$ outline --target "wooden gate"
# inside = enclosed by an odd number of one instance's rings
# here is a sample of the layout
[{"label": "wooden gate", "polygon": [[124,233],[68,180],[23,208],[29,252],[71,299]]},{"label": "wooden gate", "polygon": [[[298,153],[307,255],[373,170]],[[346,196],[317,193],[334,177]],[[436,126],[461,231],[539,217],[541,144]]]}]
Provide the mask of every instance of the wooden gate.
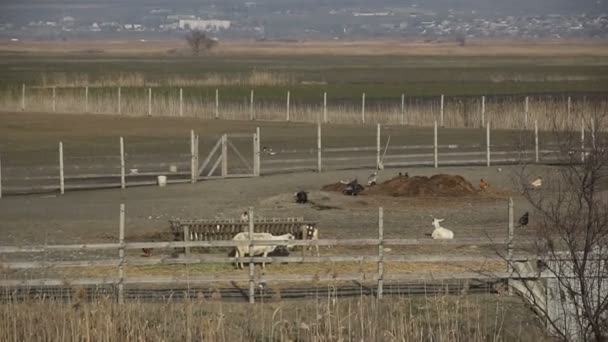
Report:
[{"label": "wooden gate", "polygon": [[194,163],[198,166],[198,172],[197,179],[232,178],[254,177],[259,176],[260,164],[259,160],[260,156],[259,129],[256,133],[250,134],[222,134],[206,156],[202,164],[198,164],[198,136],[195,137],[193,159],[197,159]]}]

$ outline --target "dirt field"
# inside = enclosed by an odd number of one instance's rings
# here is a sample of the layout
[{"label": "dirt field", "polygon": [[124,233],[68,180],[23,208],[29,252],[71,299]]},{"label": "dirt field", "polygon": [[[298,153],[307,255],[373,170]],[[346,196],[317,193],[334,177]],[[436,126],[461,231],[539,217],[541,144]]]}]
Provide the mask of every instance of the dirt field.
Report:
[{"label": "dirt field", "polygon": [[[303,216],[308,219],[319,220],[324,237],[376,237],[377,206],[385,206],[385,232],[389,237],[421,237],[430,230],[430,215],[446,218],[445,225],[454,228],[457,235],[483,236],[487,231],[502,235],[506,229],[506,198],[513,189],[512,174],[514,167],[502,167],[502,173],[495,167],[442,167],[437,170],[431,168],[387,169],[379,173],[379,182],[392,178],[400,171],[408,172],[410,176],[443,173],[462,176],[476,187],[481,177],[488,180],[495,191],[478,196],[466,196],[456,201],[452,198],[402,198],[369,196],[345,197],[338,193],[320,192],[322,186],[355,176],[364,183],[372,169],[280,174],[258,178],[205,181],[197,184],[173,185],[166,188],[149,187],[114,190],[70,192],[57,198],[54,194],[3,198],[0,202],[2,244],[17,244],[47,242],[101,241],[117,235],[118,205],[122,202],[127,203],[127,235],[145,238],[144,234],[168,229],[167,220],[173,217],[192,218],[236,217],[249,206],[254,206],[258,213],[267,217]],[[77,155],[104,156],[118,151],[117,136],[125,136],[126,141],[148,142],[153,147],[162,145],[150,143],[183,139],[182,145],[187,159],[189,130],[194,128],[201,136],[201,141],[215,142],[214,137],[224,132],[234,133],[253,132],[256,126],[262,126],[262,145],[272,146],[276,150],[305,150],[314,148],[315,127],[310,125],[262,122],[183,120],[163,118],[121,118],[109,116],[90,116],[12,113],[2,113],[0,123],[3,175],[11,174],[6,169],[16,165],[27,171],[27,165],[51,165],[56,162],[56,144],[61,139]],[[374,146],[376,130],[371,126],[329,126],[324,127],[324,146]],[[431,129],[402,127],[389,127],[392,137],[391,144],[418,144],[432,141]],[[481,143],[484,134],[479,130],[446,129],[442,134],[449,143]],[[299,189],[310,191],[312,200],[340,209],[320,211],[293,203],[292,194]],[[506,143],[515,132],[497,131],[495,141]],[[525,211],[525,203],[514,192],[517,213]],[[160,150],[161,160],[175,152]]]},{"label": "dirt field", "polygon": [[[484,40],[468,41],[465,47],[453,42],[431,42],[395,40],[341,41],[311,41],[283,42],[271,41],[263,42],[241,41],[224,41],[214,50],[214,54],[225,55],[238,55],[247,54],[273,56],[280,55],[357,55],[366,56],[389,55],[411,56],[448,55],[471,56],[493,56],[497,55],[520,56],[570,56],[575,55],[606,56],[608,52],[605,44],[594,40],[554,41],[537,41],[531,42],[500,40]],[[87,53],[91,55],[117,54],[122,55],[153,55],[173,53],[182,49],[187,51],[185,42],[181,40],[173,40],[155,41],[90,41],[0,43],[0,52],[7,53],[22,52],[33,53],[78,54]]]}]

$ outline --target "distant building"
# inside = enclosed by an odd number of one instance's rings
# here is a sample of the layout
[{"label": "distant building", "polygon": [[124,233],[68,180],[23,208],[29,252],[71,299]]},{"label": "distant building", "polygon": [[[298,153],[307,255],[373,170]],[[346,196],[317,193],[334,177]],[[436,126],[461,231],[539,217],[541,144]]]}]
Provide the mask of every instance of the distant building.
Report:
[{"label": "distant building", "polygon": [[197,29],[205,31],[218,31],[224,29],[229,29],[231,25],[231,21],[225,20],[209,20],[193,19],[195,20],[189,19],[183,19],[179,21],[179,28],[183,30],[190,29]]}]

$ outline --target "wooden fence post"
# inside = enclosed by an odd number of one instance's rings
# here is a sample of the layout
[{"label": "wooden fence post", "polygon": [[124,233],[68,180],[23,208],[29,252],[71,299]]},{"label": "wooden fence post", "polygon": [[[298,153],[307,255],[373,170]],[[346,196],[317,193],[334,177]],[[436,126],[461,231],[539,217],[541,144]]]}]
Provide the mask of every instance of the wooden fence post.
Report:
[{"label": "wooden fence post", "polygon": [[486,97],[484,96],[482,96],[481,103],[481,127],[484,128],[485,126],[485,121],[486,103]]},{"label": "wooden fence post", "polygon": [[438,129],[437,120],[435,120],[434,123],[434,167],[437,168],[438,168]]},{"label": "wooden fence post", "polygon": [[121,92],[121,87],[118,87],[118,98],[117,111],[120,116],[122,113]]},{"label": "wooden fence post", "polygon": [[383,208],[379,206],[378,219],[378,259],[377,270],[378,276],[377,299],[383,299],[383,287],[384,267],[383,263],[384,247],[383,224]]},{"label": "wooden fence post", "polygon": [[365,103],[366,95],[364,92],[362,95],[361,116],[362,122],[364,125],[365,123]]},{"label": "wooden fence post", "polygon": [[215,93],[215,119],[219,119],[219,89],[216,88]]},{"label": "wooden fence post", "polygon": [[327,113],[327,92],[324,92],[323,99],[323,123],[327,123],[328,122]]},{"label": "wooden fence post", "polygon": [[584,119],[582,119],[581,122],[581,162],[585,162],[585,130]]},{"label": "wooden fence post", "polygon": [[64,195],[65,190],[64,183],[64,157],[63,148],[63,144],[60,140],[59,145],[59,161],[60,181],[60,193]]},{"label": "wooden fence post", "polygon": [[401,113],[400,124],[403,125],[405,124],[405,94],[401,94]]},{"label": "wooden fence post", "polygon": [[227,150],[227,134],[223,134],[225,135],[222,135],[221,146],[221,154],[222,152],[221,161],[221,173],[222,179],[226,177],[228,173],[228,169]]},{"label": "wooden fence post", "polygon": [[254,219],[254,214],[253,207],[250,207],[248,211],[249,223],[248,227],[249,237],[249,252],[250,257],[249,266],[249,303],[252,304],[255,302],[255,278],[254,280],[255,272],[253,258],[254,257],[253,253]]},{"label": "wooden fence post", "polygon": [[183,115],[183,88],[180,88],[179,93],[179,116],[182,117]]},{"label": "wooden fence post", "polygon": [[567,112],[568,118],[570,118],[571,112],[571,96],[568,96],[567,101]]},{"label": "wooden fence post", "polygon": [[52,88],[52,111],[55,112],[56,112],[56,88],[54,85]]},{"label": "wooden fence post", "polygon": [[535,146],[535,162],[538,163],[539,163],[540,158],[539,157],[539,144],[538,127],[538,123],[536,119],[534,122]]},{"label": "wooden fence post", "polygon": [[254,92],[253,88],[250,92],[250,120],[255,120],[254,103]]},{"label": "wooden fence post", "polygon": [[382,169],[381,164],[381,125],[379,124],[377,124],[377,143],[376,150],[377,154],[376,163],[376,170],[378,170]]},{"label": "wooden fence post", "polygon": [[85,86],[85,113],[88,113],[89,111],[88,99],[89,97],[89,87],[87,86]]},{"label": "wooden fence post", "polygon": [[322,172],[322,136],[321,123],[318,123],[317,126],[317,170],[319,173]]},{"label": "wooden fence post", "polygon": [[528,125],[529,109],[529,98],[527,95],[525,98],[524,119],[524,129],[527,129]]},{"label": "wooden fence post", "polygon": [[442,93],[440,103],[440,126],[443,127],[444,127],[444,96]]},{"label": "wooden fence post", "polygon": [[491,132],[490,128],[491,126],[489,121],[487,122],[486,131],[486,151],[487,167],[490,167],[491,163]]},{"label": "wooden fence post", "polygon": [[118,276],[119,280],[118,287],[118,304],[124,304],[124,278],[125,248],[125,205],[123,202],[120,206],[119,231],[119,245],[120,243],[119,251],[119,255]]},{"label": "wooden fence post", "polygon": [[151,116],[152,114],[152,89],[150,86],[148,93],[148,116]]},{"label": "wooden fence post", "polygon": [[[514,271],[512,262],[513,258],[514,240],[514,206],[512,197],[510,197],[508,204],[508,226],[507,241],[508,239],[507,246],[507,272],[511,273]],[[512,295],[512,288],[509,283],[508,286],[509,295]],[[510,282],[510,279],[507,281]]]},{"label": "wooden fence post", "polygon": [[290,91],[287,91],[286,109],[286,121],[289,122],[290,120]]},{"label": "wooden fence post", "polygon": [[126,188],[125,173],[125,158],[124,145],[124,141],[123,137],[120,137],[120,158],[121,178],[121,188],[124,189]]},{"label": "wooden fence post", "polygon": [[24,111],[25,111],[26,107],[26,85],[24,84],[22,84],[22,97],[21,110]]},{"label": "wooden fence post", "polygon": [[[183,225],[183,232],[184,236],[183,241],[185,242],[189,242],[191,241],[190,237],[190,233],[189,226],[187,225]],[[188,246],[187,245],[184,249],[184,257],[188,258],[189,257],[190,257],[191,248]]]},{"label": "wooden fence post", "polygon": [[260,174],[260,127],[256,127],[256,132],[254,136],[253,150],[254,154],[254,176],[258,177]]}]

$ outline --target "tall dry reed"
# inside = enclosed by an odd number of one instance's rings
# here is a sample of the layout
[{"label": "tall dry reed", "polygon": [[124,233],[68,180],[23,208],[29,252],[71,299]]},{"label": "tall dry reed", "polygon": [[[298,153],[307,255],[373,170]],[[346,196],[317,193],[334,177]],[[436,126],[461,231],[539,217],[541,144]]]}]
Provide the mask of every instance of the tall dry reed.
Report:
[{"label": "tall dry reed", "polygon": [[163,303],[146,303],[138,301],[119,305],[107,298],[87,302],[82,292],[76,291],[69,302],[57,302],[46,299],[24,302],[15,301],[0,305],[0,340],[6,341],[256,341],[497,341],[544,340],[542,329],[535,321],[533,316],[516,299],[489,295],[468,296],[464,295],[415,297],[401,296],[380,300],[362,295],[356,298],[345,299],[337,298],[335,290],[325,297],[302,301],[282,301],[278,299],[266,303],[248,304],[221,302],[219,292],[207,298],[203,295],[181,302],[169,300]]},{"label": "tall dry reed", "polygon": [[[247,120],[251,119],[277,121],[312,122],[324,121],[341,124],[376,123],[395,125],[432,126],[435,120],[441,123],[440,97],[430,98],[406,98],[402,107],[401,98],[370,101],[363,107],[360,98],[333,103],[330,96],[325,112],[320,98],[319,103],[297,102],[297,98],[292,97],[288,113],[286,101],[261,99],[255,96],[252,109],[248,94],[241,98],[223,99],[221,87],[219,91],[219,104],[216,108],[215,94],[190,92],[184,95],[180,108],[179,88],[136,87],[122,88],[120,104],[118,100],[118,88],[89,87],[88,99],[82,87],[55,88],[55,100],[52,88],[26,88],[25,111],[53,112],[78,113],[119,114],[134,116],[180,116],[208,119],[216,118],[234,120]],[[554,126],[608,114],[608,101],[598,98],[590,100],[583,98],[572,99],[569,106],[566,97],[535,96],[529,97],[527,114],[523,97],[495,96],[486,100],[483,116],[481,97],[445,97],[443,117],[444,126],[455,128],[473,128],[485,126],[488,121],[493,128],[502,129],[532,128],[536,119],[540,130],[552,130]],[[23,105],[21,88],[9,88],[0,92],[0,108],[4,110],[21,110]],[[152,89],[151,106],[148,101],[148,89]]]}]

